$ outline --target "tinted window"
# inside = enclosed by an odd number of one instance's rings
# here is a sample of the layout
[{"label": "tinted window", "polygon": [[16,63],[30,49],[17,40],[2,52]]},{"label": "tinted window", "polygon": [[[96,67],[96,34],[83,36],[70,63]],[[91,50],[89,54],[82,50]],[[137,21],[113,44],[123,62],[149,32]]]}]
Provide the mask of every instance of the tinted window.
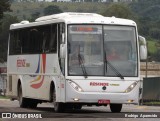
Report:
[{"label": "tinted window", "polygon": [[35,27],[31,27],[17,30],[14,30],[10,32],[10,54],[31,54],[46,53],[50,53],[57,52],[57,24],[53,25],[48,25]]}]

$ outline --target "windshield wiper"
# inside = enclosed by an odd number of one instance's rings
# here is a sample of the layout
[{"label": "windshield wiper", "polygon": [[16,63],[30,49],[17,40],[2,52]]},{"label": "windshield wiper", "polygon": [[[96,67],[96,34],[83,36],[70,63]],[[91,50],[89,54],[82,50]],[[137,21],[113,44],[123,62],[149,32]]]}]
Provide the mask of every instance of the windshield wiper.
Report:
[{"label": "windshield wiper", "polygon": [[78,54],[79,65],[81,66],[84,77],[87,78],[87,74],[86,69],[84,65],[83,60],[80,54]]},{"label": "windshield wiper", "polygon": [[[104,61],[106,65],[105,69],[106,67],[106,73],[107,71],[107,65],[111,68],[116,75],[117,76],[121,78],[122,79],[124,79],[124,77],[112,64],[108,61],[106,57],[105,56]],[[106,51],[105,54],[106,56]]]}]

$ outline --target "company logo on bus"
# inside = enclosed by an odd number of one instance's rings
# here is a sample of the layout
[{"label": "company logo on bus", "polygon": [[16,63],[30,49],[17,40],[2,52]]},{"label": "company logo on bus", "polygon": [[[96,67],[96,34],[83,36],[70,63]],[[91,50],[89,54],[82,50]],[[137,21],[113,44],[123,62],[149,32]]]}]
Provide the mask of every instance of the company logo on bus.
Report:
[{"label": "company logo on bus", "polygon": [[26,63],[26,60],[24,59],[18,59],[17,62],[17,67],[29,67],[30,65],[30,63]]},{"label": "company logo on bus", "polygon": [[26,60],[24,59],[18,59],[17,62],[17,67],[25,67],[26,63]]},{"label": "company logo on bus", "polygon": [[90,86],[109,86],[109,83],[97,82],[90,82]]}]

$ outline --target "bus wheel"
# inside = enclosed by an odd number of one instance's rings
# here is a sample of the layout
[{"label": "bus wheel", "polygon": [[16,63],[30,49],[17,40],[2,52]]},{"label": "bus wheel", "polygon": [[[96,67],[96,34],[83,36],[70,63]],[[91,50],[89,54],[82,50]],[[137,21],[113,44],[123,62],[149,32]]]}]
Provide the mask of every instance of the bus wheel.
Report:
[{"label": "bus wheel", "polygon": [[54,110],[55,112],[59,112],[59,113],[64,111],[65,108],[63,103],[59,102],[56,102],[56,91],[54,87],[53,94],[53,100]]},{"label": "bus wheel", "polygon": [[29,108],[36,108],[38,104],[37,101],[36,101],[33,99],[29,99]]},{"label": "bus wheel", "polygon": [[74,109],[79,110],[82,108],[82,105],[74,105]]},{"label": "bus wheel", "polygon": [[25,98],[23,98],[22,90],[22,86],[20,85],[18,89],[18,96],[19,104],[21,108],[27,108],[27,99]]},{"label": "bus wheel", "polygon": [[122,104],[110,104],[110,108],[113,113],[117,113],[121,112],[122,106]]}]

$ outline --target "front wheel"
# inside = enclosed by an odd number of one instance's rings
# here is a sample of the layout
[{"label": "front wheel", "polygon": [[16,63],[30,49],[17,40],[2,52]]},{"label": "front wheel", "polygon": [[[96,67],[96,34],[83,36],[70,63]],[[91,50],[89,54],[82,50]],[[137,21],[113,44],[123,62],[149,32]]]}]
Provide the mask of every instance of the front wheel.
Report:
[{"label": "front wheel", "polygon": [[65,108],[63,103],[60,102],[56,102],[56,89],[54,88],[52,96],[54,97],[52,97],[53,99],[54,111],[56,112],[60,112],[59,113],[64,111]]},{"label": "front wheel", "polygon": [[113,113],[117,113],[121,112],[122,106],[122,104],[110,104],[110,108]]},{"label": "front wheel", "polygon": [[64,111],[64,104],[59,102],[54,102],[54,110],[55,112],[59,112],[60,113]]}]

